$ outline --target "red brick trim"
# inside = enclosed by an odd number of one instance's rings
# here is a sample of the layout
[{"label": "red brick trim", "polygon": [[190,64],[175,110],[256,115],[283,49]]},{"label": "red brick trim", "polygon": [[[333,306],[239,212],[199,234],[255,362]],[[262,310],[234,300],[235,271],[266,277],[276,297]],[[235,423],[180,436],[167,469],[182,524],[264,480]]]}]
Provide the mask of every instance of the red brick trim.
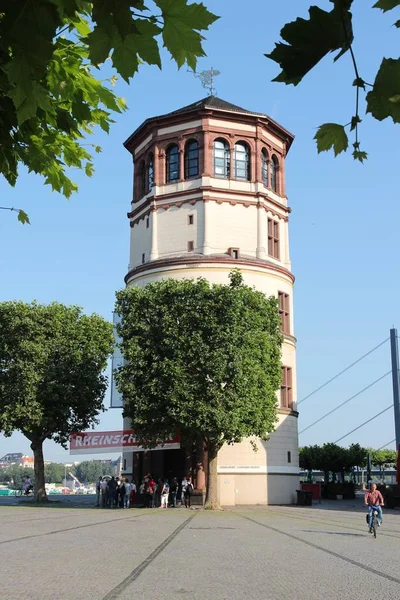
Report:
[{"label": "red brick trim", "polygon": [[289,270],[284,267],[268,261],[260,259],[242,257],[238,259],[234,259],[228,256],[222,256],[189,255],[185,256],[173,257],[151,261],[143,265],[139,265],[128,272],[124,279],[126,285],[132,277],[147,271],[152,271],[170,266],[178,266],[182,265],[186,267],[194,265],[205,264],[216,264],[230,266],[234,268],[256,267],[260,269],[275,271],[288,277],[294,284],[295,277]]},{"label": "red brick trim", "polygon": [[[127,217],[131,219],[136,217],[152,203],[156,201],[172,200],[164,204],[158,204],[157,208],[166,210],[173,206],[181,206],[187,203],[194,204],[199,201],[213,201],[219,204],[228,203],[233,206],[237,204],[244,205],[245,207],[258,206],[260,198],[264,199],[270,204],[286,213],[292,212],[290,208],[274,200],[267,194],[261,192],[255,194],[250,192],[239,191],[231,192],[249,199],[247,200],[242,200],[235,198],[230,199],[226,198],[212,197],[201,195],[195,198],[192,198],[179,200],[179,198],[195,194],[199,192],[215,193],[220,192],[226,193],[226,191],[221,189],[215,188],[211,186],[203,186],[193,190],[189,190],[149,197],[138,207],[127,213]],[[285,216],[275,211],[269,206],[262,207],[268,212],[270,212],[275,216],[285,221],[289,221],[287,214]]]}]

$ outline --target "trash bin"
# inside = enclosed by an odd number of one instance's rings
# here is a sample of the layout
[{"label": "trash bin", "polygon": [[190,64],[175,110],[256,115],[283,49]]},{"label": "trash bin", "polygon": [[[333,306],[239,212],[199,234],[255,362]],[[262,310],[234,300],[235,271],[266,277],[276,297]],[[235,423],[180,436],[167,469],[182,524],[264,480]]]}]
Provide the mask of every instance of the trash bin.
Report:
[{"label": "trash bin", "polygon": [[308,506],[312,506],[313,495],[311,491],[305,491],[306,498],[305,499],[305,505]]},{"label": "trash bin", "polygon": [[309,493],[303,490],[296,490],[297,496],[297,505],[305,506],[306,504],[306,494]]}]

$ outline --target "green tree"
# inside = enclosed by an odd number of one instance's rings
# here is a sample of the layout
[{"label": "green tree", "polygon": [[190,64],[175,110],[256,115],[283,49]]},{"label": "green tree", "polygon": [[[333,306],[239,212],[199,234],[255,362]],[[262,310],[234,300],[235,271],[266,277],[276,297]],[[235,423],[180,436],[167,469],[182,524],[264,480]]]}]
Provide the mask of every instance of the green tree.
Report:
[{"label": "green tree", "polygon": [[354,482],[356,482],[356,471],[359,475],[359,469],[365,467],[367,462],[367,458],[368,450],[360,446],[360,444],[351,444],[347,450],[348,456],[348,463],[353,473]]},{"label": "green tree", "polygon": [[312,471],[320,468],[319,465],[321,461],[320,456],[321,452],[321,448],[317,444],[312,446],[305,446],[299,448],[299,465],[302,470],[308,471],[307,477],[310,482],[312,479]]},{"label": "green tree", "polygon": [[4,471],[0,471],[0,481],[8,484],[11,489],[21,489],[24,483],[25,478],[28,476],[33,480],[34,476],[34,470],[31,468],[27,468],[14,464],[7,467]]},{"label": "green tree", "polygon": [[[353,46],[354,36],[351,8],[354,0],[330,0],[333,6],[329,12],[316,6],[309,6],[309,19],[299,18],[283,27],[281,31],[282,42],[277,43],[273,51],[266,56],[279,64],[282,70],[274,81],[297,85],[301,82],[306,74],[310,71],[325,57],[335,51],[334,62],[349,52],[354,70],[355,111],[350,114],[348,124],[326,123],[320,126],[315,136],[318,152],[326,151],[332,148],[335,155],[347,150],[349,141],[346,129],[349,129],[353,136],[353,158],[362,162],[367,158],[367,153],[361,150],[359,136],[361,105],[362,98],[365,94],[366,112],[379,121],[390,118],[396,123],[400,123],[400,58],[383,58],[375,78],[373,73],[360,74]],[[400,0],[378,0],[373,4],[373,8],[386,12],[399,7]],[[400,28],[400,19],[394,25]],[[375,79],[373,84],[366,82]]]},{"label": "green tree", "polygon": [[103,408],[103,401],[107,385],[107,378],[103,372],[113,348],[112,325],[97,315],[83,315],[80,308],[54,303],[46,306],[35,303],[3,302],[0,307],[0,429],[8,436],[18,429],[30,440],[35,460],[35,493],[38,501],[46,501],[43,450],[43,440],[52,439],[65,447],[71,432],[88,428],[97,422],[97,416]]},{"label": "green tree", "polygon": [[370,449],[371,459],[372,465],[379,466],[380,474],[380,479],[384,481],[385,475],[385,468],[395,466],[397,463],[397,454],[395,450],[382,449],[378,450]]},{"label": "green tree", "polygon": [[64,464],[58,463],[52,463],[54,462],[44,465],[44,475],[46,483],[62,483],[65,475],[65,468]]},{"label": "green tree", "polygon": [[99,462],[101,461],[84,461],[76,466],[76,475],[79,480],[83,483],[94,483],[98,480],[100,476],[111,475],[113,474],[113,470],[110,464]]},{"label": "green tree", "polygon": [[[203,33],[217,18],[200,3],[188,4],[188,0],[154,0],[154,11],[147,8],[142,0],[17,0],[11,2],[0,0],[0,172],[13,187],[17,181],[19,164],[25,165],[28,170],[44,176],[46,185],[68,197],[78,188],[69,175],[69,168],[83,169],[89,177],[93,172],[93,160],[90,145],[84,140],[98,126],[107,133],[112,122],[112,114],[125,110],[125,102],[114,94],[112,88],[117,74],[128,82],[138,70],[140,64],[156,65],[161,68],[160,40],[180,68],[185,64],[195,70],[197,58],[205,55],[202,45]],[[109,58],[115,74],[107,80],[99,80],[96,75],[96,69]],[[21,223],[29,222],[28,216],[22,209],[0,207],[7,210],[16,210]],[[99,146],[91,146],[96,153],[102,150]]]},{"label": "green tree", "polygon": [[337,473],[341,473],[344,478],[344,472],[350,470],[351,467],[349,455],[345,448],[332,443],[325,443],[320,448],[318,454],[318,468],[324,472],[325,483],[328,483],[329,479],[329,473],[332,473],[334,482],[335,481]]},{"label": "green tree", "polygon": [[166,280],[150,284],[144,288],[131,287],[117,294],[116,310],[122,320],[118,330],[122,340],[121,348],[126,361],[117,374],[118,386],[124,397],[124,414],[131,419],[139,440],[149,446],[155,445],[159,440],[166,440],[176,429],[180,430],[183,442],[195,440],[200,434],[208,452],[206,508],[218,507],[217,490],[217,453],[223,445],[241,441],[245,437],[255,436],[265,439],[273,431],[276,420],[277,399],[276,393],[281,383],[281,342],[280,323],[276,298],[268,298],[262,293],[244,285],[240,273],[235,271],[230,275],[231,285],[211,285],[205,280]]}]

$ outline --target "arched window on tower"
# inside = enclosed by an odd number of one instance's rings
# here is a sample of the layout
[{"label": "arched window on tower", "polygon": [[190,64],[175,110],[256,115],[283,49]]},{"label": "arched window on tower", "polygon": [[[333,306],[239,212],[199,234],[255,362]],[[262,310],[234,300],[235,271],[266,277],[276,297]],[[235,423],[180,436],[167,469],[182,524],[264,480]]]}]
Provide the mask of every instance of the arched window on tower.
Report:
[{"label": "arched window on tower", "polygon": [[230,151],[229,144],[223,139],[219,138],[214,141],[214,176],[221,178],[229,178],[230,174]]},{"label": "arched window on tower", "polygon": [[262,175],[262,181],[265,186],[268,187],[269,183],[269,175],[268,171],[269,169],[268,160],[268,156],[267,151],[263,148],[261,155]]},{"label": "arched window on tower", "polygon": [[167,149],[166,156],[166,182],[169,183],[173,182],[178,181],[180,177],[179,158],[179,149],[177,144],[173,144]]},{"label": "arched window on tower", "polygon": [[196,178],[199,174],[199,145],[197,140],[190,140],[186,143],[185,150],[185,179]]},{"label": "arched window on tower", "polygon": [[235,144],[234,153],[234,176],[236,179],[250,181],[250,152],[249,148],[247,144],[243,142],[239,142]]},{"label": "arched window on tower", "polygon": [[140,196],[143,196],[146,192],[146,167],[145,162],[143,159],[140,164],[139,171],[139,190]]},{"label": "arched window on tower", "polygon": [[154,184],[154,157],[152,153],[151,153],[148,158],[147,177],[147,190],[150,192]]},{"label": "arched window on tower", "polygon": [[270,176],[271,184],[270,182],[271,188],[274,192],[278,192],[278,161],[277,157],[273,154],[272,159],[270,165],[270,169],[271,171]]}]

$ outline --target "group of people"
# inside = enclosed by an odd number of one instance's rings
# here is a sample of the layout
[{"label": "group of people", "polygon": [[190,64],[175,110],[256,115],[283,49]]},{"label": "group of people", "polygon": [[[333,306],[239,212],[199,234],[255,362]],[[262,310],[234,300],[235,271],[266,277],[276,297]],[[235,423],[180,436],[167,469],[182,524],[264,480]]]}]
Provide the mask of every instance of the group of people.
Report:
[{"label": "group of people", "polygon": [[136,486],[134,481],[130,482],[127,478],[121,478],[112,476],[112,478],[100,477],[96,483],[96,507],[122,508],[127,509],[131,507],[134,507],[136,499]]},{"label": "group of people", "polygon": [[140,489],[140,493],[145,495],[146,499],[146,504],[148,508],[176,508],[180,497],[181,505],[187,508],[191,508],[191,498],[193,493],[194,487],[190,477],[184,477],[180,485],[176,477],[174,477],[170,484],[167,478],[155,480],[149,473],[143,480]]}]

